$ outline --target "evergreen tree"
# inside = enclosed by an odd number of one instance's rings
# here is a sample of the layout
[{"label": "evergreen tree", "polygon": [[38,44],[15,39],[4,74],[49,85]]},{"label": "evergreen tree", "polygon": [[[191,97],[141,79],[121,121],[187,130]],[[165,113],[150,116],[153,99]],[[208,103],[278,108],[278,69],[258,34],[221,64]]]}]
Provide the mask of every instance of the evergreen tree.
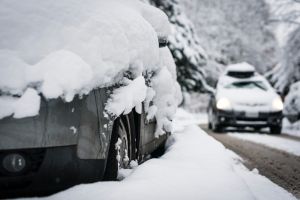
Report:
[{"label": "evergreen tree", "polygon": [[206,53],[202,48],[197,37],[192,23],[188,19],[183,12],[177,0],[149,0],[150,4],[151,4],[163,10],[168,16],[172,26],[173,33],[169,40],[169,47],[173,55],[177,68],[178,81],[181,86],[183,91],[197,91],[208,92],[214,90],[207,84],[206,75],[204,69],[206,65]]}]

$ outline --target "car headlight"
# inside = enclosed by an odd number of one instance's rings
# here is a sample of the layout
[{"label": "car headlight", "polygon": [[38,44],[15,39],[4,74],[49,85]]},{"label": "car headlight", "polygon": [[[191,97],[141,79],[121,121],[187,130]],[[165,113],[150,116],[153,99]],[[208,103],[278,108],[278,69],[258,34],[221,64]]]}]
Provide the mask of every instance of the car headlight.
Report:
[{"label": "car headlight", "polygon": [[278,97],[274,99],[272,103],[272,107],[274,110],[278,110],[279,111],[283,110],[283,106],[284,106],[282,101],[280,97]]},{"label": "car headlight", "polygon": [[224,110],[228,110],[231,109],[231,105],[230,101],[226,98],[221,98],[217,101],[217,105],[216,105],[218,109]]}]

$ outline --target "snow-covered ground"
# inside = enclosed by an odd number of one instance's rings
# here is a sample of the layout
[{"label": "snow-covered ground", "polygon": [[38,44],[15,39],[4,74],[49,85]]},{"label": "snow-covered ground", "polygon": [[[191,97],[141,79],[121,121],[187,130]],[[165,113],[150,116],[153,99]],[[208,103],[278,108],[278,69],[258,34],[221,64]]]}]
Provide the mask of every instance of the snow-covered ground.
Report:
[{"label": "snow-covered ground", "polygon": [[294,123],[293,124],[289,122],[285,117],[283,120],[283,128],[282,132],[285,134],[292,135],[290,136],[300,137],[300,121],[298,121]]},{"label": "snow-covered ground", "polygon": [[300,156],[300,142],[298,141],[293,140],[285,138],[282,138],[270,135],[254,133],[229,133],[230,136],[235,137],[240,139],[249,141],[261,144],[269,147],[287,152],[293,154],[297,156]]},{"label": "snow-covered ground", "polygon": [[197,122],[194,117],[183,110],[179,110],[176,115],[175,123],[175,131],[171,138],[168,140],[166,153],[160,158],[156,159],[152,159],[133,169],[126,178],[118,182],[101,182],[90,184],[76,186],[70,189],[47,198],[49,199],[103,199],[107,200],[116,199],[147,199],[151,200],[156,199],[180,199],[178,200],[186,199],[190,200],[195,199],[204,199],[208,200],[213,199],[226,199],[230,200],[237,199],[242,200],[255,199],[259,199],[263,200],[268,199],[276,200],[289,199],[297,199],[289,193],[266,178],[260,175],[257,170],[250,171],[241,163],[241,159],[235,154],[227,149],[220,143],[215,140],[198,127]]}]

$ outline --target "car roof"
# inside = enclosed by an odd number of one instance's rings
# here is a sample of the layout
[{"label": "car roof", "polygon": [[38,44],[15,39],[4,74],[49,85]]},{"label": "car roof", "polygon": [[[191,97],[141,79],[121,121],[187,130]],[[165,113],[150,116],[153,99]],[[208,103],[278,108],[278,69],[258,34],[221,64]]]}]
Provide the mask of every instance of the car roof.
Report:
[{"label": "car roof", "polygon": [[226,85],[236,82],[246,82],[259,81],[264,83],[268,85],[269,87],[268,81],[263,76],[256,72],[255,72],[253,76],[245,78],[241,78],[230,76],[229,76],[226,74],[222,75],[219,79],[218,84],[218,88],[219,86],[224,87]]},{"label": "car roof", "polygon": [[247,72],[254,72],[256,71],[254,67],[248,63],[246,62],[241,62],[243,63],[231,64],[233,65],[228,65],[226,69],[226,73],[231,72],[242,72],[240,73]]}]

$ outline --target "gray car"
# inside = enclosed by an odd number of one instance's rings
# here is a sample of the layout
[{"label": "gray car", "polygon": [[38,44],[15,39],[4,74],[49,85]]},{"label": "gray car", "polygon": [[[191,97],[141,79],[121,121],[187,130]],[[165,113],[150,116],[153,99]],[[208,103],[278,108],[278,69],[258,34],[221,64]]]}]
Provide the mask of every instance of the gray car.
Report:
[{"label": "gray car", "polygon": [[[12,117],[8,117],[0,120],[0,198],[39,195],[47,195],[80,183],[89,183],[101,180],[116,180],[119,168],[128,168],[131,160],[136,160],[139,162],[143,162],[146,155],[160,153],[163,149],[168,134],[156,138],[154,133],[156,127],[156,123],[155,119],[147,121],[145,112],[138,114],[134,110],[128,114],[117,117],[107,116],[104,111],[106,103],[113,88],[96,88],[87,95],[81,97],[77,96],[70,102],[65,102],[61,99],[46,100],[42,96],[40,111],[38,116],[16,119]],[[160,47],[167,46],[166,40],[159,39]]]}]

